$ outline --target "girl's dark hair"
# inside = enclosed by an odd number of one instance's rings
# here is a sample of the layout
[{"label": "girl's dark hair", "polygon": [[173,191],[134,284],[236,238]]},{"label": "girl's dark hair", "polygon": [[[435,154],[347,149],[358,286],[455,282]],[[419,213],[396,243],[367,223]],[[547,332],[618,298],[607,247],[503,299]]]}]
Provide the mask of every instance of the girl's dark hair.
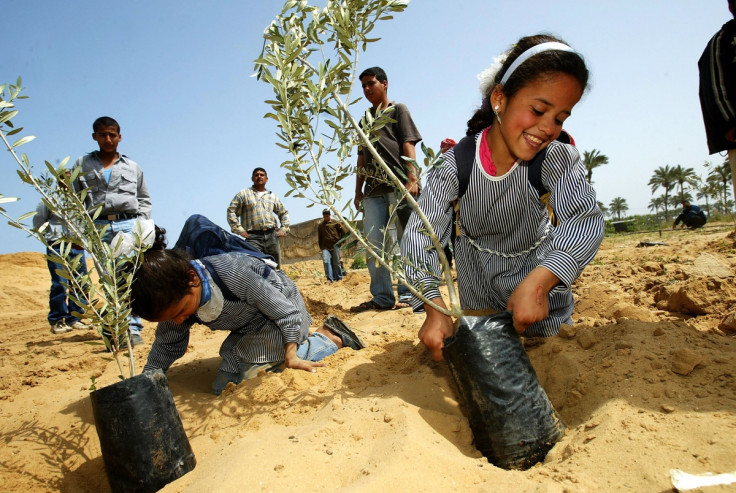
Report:
[{"label": "girl's dark hair", "polygon": [[149,320],[157,317],[160,313],[181,300],[190,291],[189,272],[194,269],[190,263],[191,258],[186,251],[166,249],[165,229],[156,227],[156,238],[152,247],[143,254],[141,265],[135,273],[131,291],[131,308],[136,315]]},{"label": "girl's dark hair", "polygon": [[[513,72],[502,88],[505,95],[510,98],[523,87],[538,80],[546,75],[556,72],[561,72],[571,75],[579,81],[584,92],[588,85],[589,72],[581,55],[574,52],[552,50],[536,54],[525,61]],[[523,53],[530,48],[539,44],[547,42],[561,42],[567,44],[562,40],[547,33],[521,38],[512,48],[490,87],[488,94],[484,94],[481,106],[467,123],[466,136],[474,135],[492,124],[496,118],[489,100],[493,88],[500,82],[512,63]]]}]

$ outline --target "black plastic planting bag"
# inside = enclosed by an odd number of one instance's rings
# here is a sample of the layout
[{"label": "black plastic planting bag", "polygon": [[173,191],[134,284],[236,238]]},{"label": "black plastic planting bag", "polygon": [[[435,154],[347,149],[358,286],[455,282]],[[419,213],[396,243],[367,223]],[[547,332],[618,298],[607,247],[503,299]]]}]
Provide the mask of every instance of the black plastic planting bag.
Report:
[{"label": "black plastic planting bag", "polygon": [[91,399],[95,422],[109,483],[113,492],[154,492],[195,468],[196,460],[185,433],[165,376],[161,370],[144,373],[92,392]]},{"label": "black plastic planting bag", "polygon": [[461,397],[466,408],[476,447],[496,466],[506,469],[526,469],[543,460],[547,453],[564,434],[565,426],[552,406],[537,377],[519,336],[513,327],[512,316],[509,311],[487,316],[467,316],[460,319],[455,335],[445,340],[443,355],[459,388]]}]

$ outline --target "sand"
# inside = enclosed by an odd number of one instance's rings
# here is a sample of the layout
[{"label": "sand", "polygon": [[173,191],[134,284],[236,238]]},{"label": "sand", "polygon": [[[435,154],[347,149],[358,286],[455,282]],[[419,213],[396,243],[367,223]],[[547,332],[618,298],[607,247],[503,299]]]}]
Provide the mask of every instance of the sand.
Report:
[{"label": "sand", "polygon": [[[285,268],[301,289],[317,325],[330,313],[337,314],[362,336],[368,347],[362,351],[340,350],[315,374],[292,370],[256,377],[216,397],[208,393],[219,362],[218,348],[225,335],[197,326],[193,329],[189,350],[167,373],[169,384],[198,463],[196,469],[164,488],[164,492],[243,491],[414,491],[513,492],[671,491],[670,469],[695,473],[736,471],[736,254],[732,224],[695,232],[683,231],[623,236],[605,240],[600,252],[575,285],[576,307],[573,326],[563,326],[560,335],[529,344],[528,352],[545,390],[567,425],[568,431],[543,462],[526,471],[506,471],[491,465],[473,446],[472,435],[446,364],[434,362],[415,336],[424,318],[408,309],[354,314],[347,308],[368,299],[368,271],[355,270],[339,283],[326,283],[319,261],[295,262]],[[103,350],[94,331],[51,335],[46,320],[49,278],[41,253],[20,253],[0,256],[0,334],[0,440],[0,474],[5,492],[109,492],[87,390],[94,375],[98,387],[117,382],[117,368]],[[155,327],[147,323],[144,344],[134,349],[139,366],[143,366]],[[701,491],[736,491],[734,485],[710,487]],[[667,243],[638,248],[641,241]]]}]

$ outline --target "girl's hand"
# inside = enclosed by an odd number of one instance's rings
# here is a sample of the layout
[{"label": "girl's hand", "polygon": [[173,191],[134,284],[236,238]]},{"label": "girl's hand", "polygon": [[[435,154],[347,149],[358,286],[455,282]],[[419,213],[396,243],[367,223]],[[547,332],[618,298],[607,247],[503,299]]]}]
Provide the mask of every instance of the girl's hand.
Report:
[{"label": "girl's hand", "polygon": [[286,368],[294,369],[298,369],[314,373],[318,367],[325,367],[324,363],[305,360],[299,358],[296,353],[297,347],[297,343],[287,343],[285,347],[285,364]]},{"label": "girl's hand", "polygon": [[[426,318],[418,334],[420,340],[429,350],[432,354],[434,361],[440,361],[443,359],[442,350],[444,343],[444,339],[454,334],[454,325],[451,317],[447,316],[433,308],[429,305],[425,303]],[[441,297],[430,300],[441,307],[446,307]]]},{"label": "girl's hand", "polygon": [[507,309],[513,311],[513,322],[515,330],[520,334],[526,331],[532,324],[543,320],[549,316],[549,306],[548,295],[550,290],[561,281],[550,271],[543,267],[537,267],[528,274],[516,288],[507,302]]}]

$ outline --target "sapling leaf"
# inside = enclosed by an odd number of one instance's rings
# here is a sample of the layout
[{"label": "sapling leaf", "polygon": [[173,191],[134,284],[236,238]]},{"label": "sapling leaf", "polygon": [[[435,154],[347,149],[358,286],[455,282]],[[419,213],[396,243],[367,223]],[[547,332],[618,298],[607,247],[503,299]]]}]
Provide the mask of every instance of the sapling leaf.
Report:
[{"label": "sapling leaf", "polygon": [[15,148],[23,145],[34,140],[36,136],[27,136],[26,137],[22,137],[22,138],[17,140],[11,147]]}]

